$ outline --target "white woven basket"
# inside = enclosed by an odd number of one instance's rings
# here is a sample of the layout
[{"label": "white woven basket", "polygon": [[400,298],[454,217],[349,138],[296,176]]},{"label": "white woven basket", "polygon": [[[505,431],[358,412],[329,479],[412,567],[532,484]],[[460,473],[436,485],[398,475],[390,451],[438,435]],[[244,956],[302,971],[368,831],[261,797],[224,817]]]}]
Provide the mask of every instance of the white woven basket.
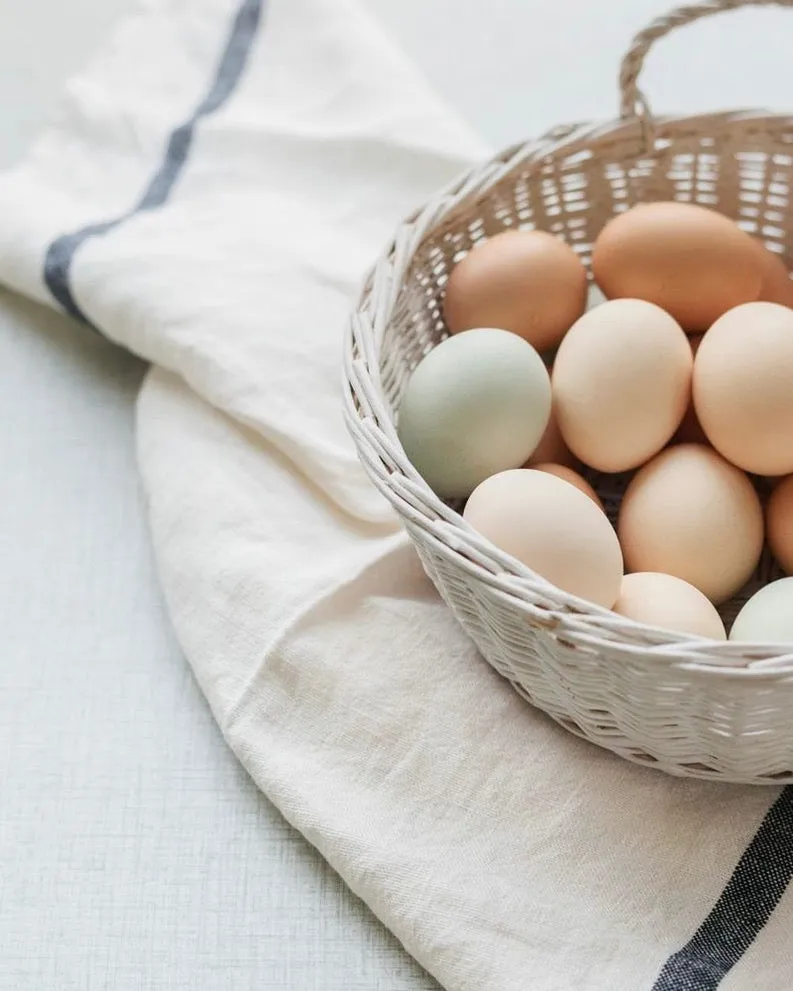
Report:
[{"label": "white woven basket", "polygon": [[[345,350],[347,420],[361,459],[372,480],[399,514],[433,583],[488,662],[529,701],[572,732],[633,761],[679,775],[749,783],[793,782],[793,652],[788,648],[698,641],[643,626],[564,594],[475,534],[456,511],[435,496],[406,458],[395,432],[395,415],[404,386],[419,359],[447,335],[442,316],[443,289],[450,269],[475,243],[509,227],[540,228],[563,237],[588,265],[591,247],[603,224],[616,213],[640,201],[673,199],[715,207],[789,257],[793,232],[788,205],[793,171],[793,118],[759,112],[733,112],[653,120],[636,81],[649,45],[676,27],[721,10],[766,2],[793,6],[793,0],[710,0],[660,18],[636,37],[621,66],[622,118],[604,124],[563,126],[541,139],[515,147],[467,173],[404,223],[368,278],[352,319]],[[782,573],[767,558],[749,586],[721,612],[729,619],[751,591]],[[621,493],[620,480],[594,478],[613,520]]]}]

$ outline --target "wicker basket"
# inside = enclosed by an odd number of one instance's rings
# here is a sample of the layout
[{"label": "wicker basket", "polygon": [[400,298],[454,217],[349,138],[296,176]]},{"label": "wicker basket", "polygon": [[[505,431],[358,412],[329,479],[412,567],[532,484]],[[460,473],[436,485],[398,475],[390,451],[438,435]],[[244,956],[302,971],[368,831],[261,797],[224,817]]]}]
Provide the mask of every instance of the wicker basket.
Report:
[{"label": "wicker basket", "polygon": [[[541,139],[513,148],[464,175],[403,224],[367,280],[352,319],[345,352],[347,420],[366,470],[401,518],[433,583],[488,662],[528,700],[570,731],[628,759],[678,775],[748,783],[793,782],[793,653],[787,648],[696,640],[643,626],[578,600],[559,590],[476,535],[455,510],[438,499],[407,460],[395,432],[394,419],[405,384],[419,359],[446,335],[442,314],[444,287],[450,269],[475,243],[509,227],[539,228],[562,236],[588,265],[591,247],[603,224],[615,214],[640,201],[672,199],[715,207],[786,255],[791,254],[793,233],[788,207],[793,169],[793,118],[746,111],[653,120],[636,81],[649,46],[672,29],[709,14],[763,0],[712,0],[662,17],[636,37],[621,67],[622,118],[605,124],[563,126]],[[749,586],[722,611],[728,620],[752,590],[781,573],[767,558]],[[621,495],[619,479],[594,479],[613,519]]]}]

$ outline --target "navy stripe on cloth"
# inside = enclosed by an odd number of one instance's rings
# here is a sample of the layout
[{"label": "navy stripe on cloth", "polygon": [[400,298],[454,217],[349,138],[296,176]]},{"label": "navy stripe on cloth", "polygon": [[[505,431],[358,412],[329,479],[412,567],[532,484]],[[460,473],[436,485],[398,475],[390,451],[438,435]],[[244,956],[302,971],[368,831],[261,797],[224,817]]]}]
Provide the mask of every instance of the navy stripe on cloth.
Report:
[{"label": "navy stripe on cloth", "polygon": [[71,266],[76,252],[89,239],[105,234],[138,213],[159,207],[167,201],[188,159],[196,127],[200,120],[220,108],[235,90],[245,68],[261,20],[263,0],[242,0],[234,19],[229,36],[209,90],[188,120],[171,132],[162,163],[152,177],[137,204],[128,211],[115,219],[88,225],[74,232],[60,236],[48,247],[44,263],[44,280],[52,295],[71,316],[85,323],[90,322],[75,300],[70,283]]},{"label": "navy stripe on cloth", "polygon": [[785,788],[768,812],[753,839],[746,849],[716,904],[688,943],[679,951],[670,957],[653,986],[652,991],[715,991],[722,980],[748,949],[768,920],[785,891],[793,875],[793,786]]}]

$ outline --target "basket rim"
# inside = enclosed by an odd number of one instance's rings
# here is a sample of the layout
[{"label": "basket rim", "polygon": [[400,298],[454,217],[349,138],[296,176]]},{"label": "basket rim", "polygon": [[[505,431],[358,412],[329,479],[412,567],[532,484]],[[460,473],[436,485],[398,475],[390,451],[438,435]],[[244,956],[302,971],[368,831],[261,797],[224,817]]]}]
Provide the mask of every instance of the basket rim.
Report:
[{"label": "basket rim", "polygon": [[[399,226],[364,279],[345,332],[343,344],[343,413],[368,478],[393,507],[414,543],[416,530],[443,556],[477,583],[489,586],[491,595],[521,612],[534,625],[589,650],[608,649],[616,662],[629,663],[637,654],[660,665],[704,676],[776,681],[793,677],[793,644],[734,642],[694,637],[636,622],[560,589],[477,534],[463,518],[437,496],[409,462],[400,443],[383,393],[380,360],[383,333],[395,307],[399,290],[425,237],[452,225],[459,212],[471,210],[513,172],[555,156],[606,150],[611,143],[634,142],[636,155],[642,154],[645,134],[638,119],[618,118],[603,122],[574,123],[558,126],[541,137],[514,144],[464,171],[412,213]],[[732,142],[732,125],[743,124],[741,136],[793,130],[793,114],[741,108],[714,112],[656,118],[654,153],[676,138],[707,133],[716,144]]]}]

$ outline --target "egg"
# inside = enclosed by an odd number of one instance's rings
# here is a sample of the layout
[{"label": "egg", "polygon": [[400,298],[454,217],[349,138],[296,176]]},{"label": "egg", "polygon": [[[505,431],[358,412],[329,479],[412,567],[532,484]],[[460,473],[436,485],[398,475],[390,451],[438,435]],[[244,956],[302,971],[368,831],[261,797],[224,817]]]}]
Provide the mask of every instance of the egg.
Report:
[{"label": "egg", "polygon": [[551,411],[550,378],[539,354],[525,341],[506,330],[479,328],[446,339],[424,357],[410,377],[399,407],[397,431],[406,455],[431,488],[442,498],[466,497],[482,480],[497,472],[524,464],[544,434]]},{"label": "egg", "polygon": [[729,639],[733,641],[775,644],[793,644],[793,577],[786,577],[770,583],[762,588],[749,599],[738,614],[732,627]]},{"label": "egg", "polygon": [[574,486],[589,497],[603,511],[603,505],[594,488],[579,474],[569,467],[564,465],[551,463],[539,463],[534,466],[536,470],[548,473],[560,478]]},{"label": "egg", "polygon": [[694,364],[693,395],[697,415],[711,445],[727,459],[744,470],[761,475],[779,475],[793,472],[793,310],[776,303],[754,302],[737,307],[717,320],[702,339]]},{"label": "egg", "polygon": [[776,483],[766,508],[766,528],[768,544],[774,556],[786,573],[793,576],[793,474]]},{"label": "egg", "polygon": [[617,599],[623,574],[622,556],[616,535],[607,518],[590,497],[559,477],[533,469],[518,469],[493,475],[475,488],[464,509],[464,519],[476,530],[495,545],[562,590],[609,609]]},{"label": "egg", "polygon": [[608,298],[638,298],[660,305],[688,332],[702,332],[732,307],[758,299],[763,279],[764,264],[751,237],[723,215],[700,206],[671,202],[655,202],[636,206],[611,220],[598,236],[593,250],[592,269],[596,280]]},{"label": "egg", "polygon": [[559,347],[553,369],[552,381],[554,409],[563,438],[572,452],[585,463],[603,472],[619,472],[639,466],[667,444],[679,425],[689,403],[692,355],[686,336],[674,319],[654,304],[639,300],[622,299],[609,301],[586,313],[574,324]]},{"label": "egg", "polygon": [[787,268],[780,254],[771,251],[759,240],[753,237],[753,243],[756,247],[756,251],[761,261],[762,269],[762,282],[759,297],[761,301],[773,302],[787,306],[793,306],[793,282],[790,278]]},{"label": "egg", "polygon": [[683,444],[667,448],[636,473],[627,488],[620,508],[617,528],[628,571],[663,572],[689,582],[716,604],[726,601],[744,585],[756,568],[763,547],[764,525],[760,501],[748,477],[710,448],[702,445]]},{"label": "egg", "polygon": [[719,640],[726,640],[726,632],[722,621],[715,607],[697,588],[685,581],[664,573],[638,572],[624,576],[619,597],[613,608],[615,612],[633,620],[657,628]]},{"label": "egg", "polygon": [[514,230],[501,233],[478,245],[453,268],[448,281],[444,303],[444,317],[450,332],[454,334],[474,327],[499,327],[521,336],[541,352],[556,346],[570,326],[584,312],[587,290],[587,274],[577,255],[565,242],[545,232]]},{"label": "egg", "polygon": [[536,464],[543,463],[551,463],[574,468],[578,466],[578,461],[566,445],[559,429],[557,418],[552,406],[548,423],[542,438],[525,465],[525,467],[531,467]]}]

